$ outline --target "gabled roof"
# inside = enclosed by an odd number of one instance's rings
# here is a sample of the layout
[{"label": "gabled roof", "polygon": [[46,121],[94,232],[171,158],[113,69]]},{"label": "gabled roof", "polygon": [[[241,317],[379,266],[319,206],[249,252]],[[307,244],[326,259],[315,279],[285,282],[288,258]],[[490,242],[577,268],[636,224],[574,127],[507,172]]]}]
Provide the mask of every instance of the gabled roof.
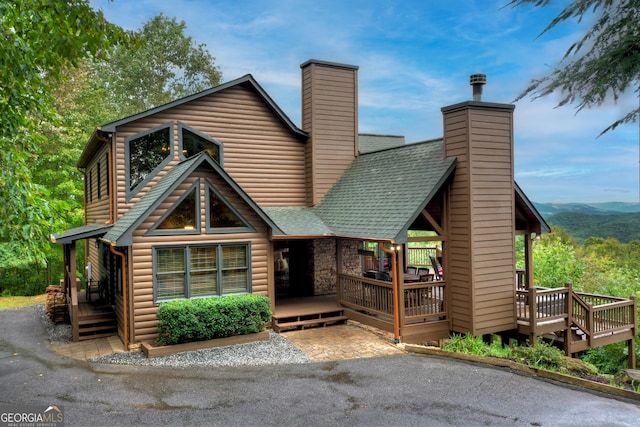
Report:
[{"label": "gabled roof", "polygon": [[264,207],[264,211],[279,227],[286,236],[330,236],[334,235],[333,231],[328,228],[312,208],[304,207]]},{"label": "gabled roof", "polygon": [[313,211],[333,233],[341,236],[404,242],[408,228],[445,183],[455,169],[456,158],[443,159],[443,141],[438,139],[360,155]]},{"label": "gabled roof", "polygon": [[61,234],[55,234],[51,235],[51,239],[52,243],[65,244],[71,243],[75,241],[80,240],[102,236],[112,228],[112,224],[102,224],[94,223],[67,230],[66,230]]},{"label": "gabled roof", "polygon": [[263,88],[258,83],[250,73],[239,78],[208,89],[171,102],[104,125],[98,128],[92,135],[78,161],[77,166],[81,168],[86,166],[92,155],[97,149],[101,140],[104,141],[104,137],[110,133],[115,132],[118,127],[146,117],[189,102],[224,90],[234,86],[242,86],[250,88],[256,92],[259,96],[289,130],[302,140],[306,141],[308,137],[308,133],[298,128],[273,100]]},{"label": "gabled roof", "polygon": [[539,229],[534,231],[541,234],[550,233],[550,228],[542,216],[536,208],[516,182],[514,182],[515,193],[516,197],[517,206],[519,207],[519,214],[524,216],[530,219],[534,223],[539,224]]},{"label": "gabled roof", "polygon": [[105,234],[102,240],[107,242],[114,246],[128,246],[132,244],[132,234],[146,218],[150,214],[158,207],[163,200],[191,174],[194,170],[202,165],[207,165],[219,174],[232,188],[276,233],[283,233],[261,209],[240,187],[208,153],[202,152],[174,166],[128,211],[118,220],[111,230]]}]

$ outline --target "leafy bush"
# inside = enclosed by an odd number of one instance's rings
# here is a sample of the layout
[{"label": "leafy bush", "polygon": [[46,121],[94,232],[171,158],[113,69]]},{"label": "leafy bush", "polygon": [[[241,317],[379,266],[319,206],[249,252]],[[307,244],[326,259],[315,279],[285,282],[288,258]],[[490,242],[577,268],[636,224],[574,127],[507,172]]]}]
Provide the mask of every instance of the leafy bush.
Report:
[{"label": "leafy bush", "polygon": [[267,297],[260,295],[249,294],[234,296],[203,298],[188,300],[177,300],[160,303],[157,316],[160,320],[158,327],[158,342],[165,345],[199,341],[260,332],[265,329],[266,325],[271,319],[270,301]]},{"label": "leafy bush", "polygon": [[513,353],[517,361],[531,366],[549,369],[557,369],[564,359],[564,355],[563,351],[555,347],[551,344],[545,343],[541,339],[537,339],[533,345],[516,347],[513,349]]},{"label": "leafy bush", "polygon": [[[628,347],[625,341],[587,350],[584,354],[579,358],[597,367],[600,372],[606,374],[615,374],[623,369],[627,368],[628,356]],[[636,346],[638,355],[640,355],[640,349]]]},{"label": "leafy bush", "polygon": [[512,348],[508,346],[503,346],[502,342],[499,336],[492,336],[491,344],[486,344],[481,337],[474,337],[470,334],[464,335],[456,335],[458,334],[452,336],[447,344],[442,347],[442,350],[446,351],[483,356],[487,356],[505,358],[513,358]]}]

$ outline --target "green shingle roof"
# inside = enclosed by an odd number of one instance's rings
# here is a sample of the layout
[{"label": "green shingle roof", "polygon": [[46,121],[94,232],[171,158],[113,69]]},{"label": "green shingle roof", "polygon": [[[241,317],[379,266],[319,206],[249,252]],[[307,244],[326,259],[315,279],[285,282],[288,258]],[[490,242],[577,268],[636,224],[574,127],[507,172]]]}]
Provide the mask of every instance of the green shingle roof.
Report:
[{"label": "green shingle roof", "polygon": [[443,159],[443,140],[433,140],[360,155],[313,211],[335,235],[373,239],[401,241],[406,239],[407,229],[441,187],[454,170],[456,162],[455,158]]},{"label": "green shingle roof", "polygon": [[61,234],[53,234],[51,237],[52,242],[60,244],[67,244],[79,240],[96,237],[103,235],[112,228],[112,224],[104,224],[94,223],[67,230],[66,230]]},{"label": "green shingle roof", "polygon": [[268,207],[263,209],[268,216],[276,223],[285,235],[296,236],[315,236],[332,235],[333,233],[322,221],[316,214],[313,209],[305,207]]},{"label": "green shingle roof", "polygon": [[358,142],[359,146],[359,153],[367,153],[400,146],[405,145],[405,136],[370,134],[359,134]]}]

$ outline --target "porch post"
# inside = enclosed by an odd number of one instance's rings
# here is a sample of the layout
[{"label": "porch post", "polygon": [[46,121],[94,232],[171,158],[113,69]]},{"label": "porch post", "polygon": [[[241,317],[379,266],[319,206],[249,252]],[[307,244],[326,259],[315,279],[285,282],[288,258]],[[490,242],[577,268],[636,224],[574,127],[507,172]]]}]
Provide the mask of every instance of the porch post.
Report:
[{"label": "porch post", "polygon": [[393,250],[393,242],[392,245],[392,249],[386,249],[384,246],[384,242],[378,242],[378,247],[383,251],[391,255],[392,283],[392,290],[394,325],[394,339],[397,343],[400,338],[400,323],[399,319],[400,315],[399,310],[399,286],[397,264],[397,255],[395,250]]},{"label": "porch post", "polygon": [[529,289],[533,285],[534,271],[533,255],[531,234],[529,233],[524,235],[525,239],[524,245],[525,253],[525,289]]}]

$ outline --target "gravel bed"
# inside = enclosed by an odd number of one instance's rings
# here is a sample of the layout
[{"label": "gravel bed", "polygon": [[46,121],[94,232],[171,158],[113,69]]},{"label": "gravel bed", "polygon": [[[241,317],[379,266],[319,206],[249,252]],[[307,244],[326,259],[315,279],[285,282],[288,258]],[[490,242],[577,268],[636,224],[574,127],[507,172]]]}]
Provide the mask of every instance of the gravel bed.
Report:
[{"label": "gravel bed", "polygon": [[[269,330],[269,340],[187,352],[171,355],[148,358],[140,351],[133,351],[116,353],[91,359],[92,362],[117,364],[175,367],[230,366],[250,366],[296,364],[309,363],[310,359],[300,350],[279,334]],[[33,307],[47,333],[51,343],[60,344],[72,342],[72,335],[71,326],[65,323],[54,324],[47,315],[43,304],[38,304]]]},{"label": "gravel bed", "polygon": [[179,367],[226,366],[250,366],[296,364],[307,363],[311,360],[300,350],[279,334],[269,331],[269,340],[194,351],[184,352],[178,354],[148,358],[141,352],[123,352],[92,359],[92,362],[154,366]]},{"label": "gravel bed", "polygon": [[59,344],[72,342],[72,334],[71,325],[64,323],[60,323],[56,324],[51,321],[45,310],[45,304],[38,304],[33,306],[36,313],[46,331],[51,343],[55,344]]}]

